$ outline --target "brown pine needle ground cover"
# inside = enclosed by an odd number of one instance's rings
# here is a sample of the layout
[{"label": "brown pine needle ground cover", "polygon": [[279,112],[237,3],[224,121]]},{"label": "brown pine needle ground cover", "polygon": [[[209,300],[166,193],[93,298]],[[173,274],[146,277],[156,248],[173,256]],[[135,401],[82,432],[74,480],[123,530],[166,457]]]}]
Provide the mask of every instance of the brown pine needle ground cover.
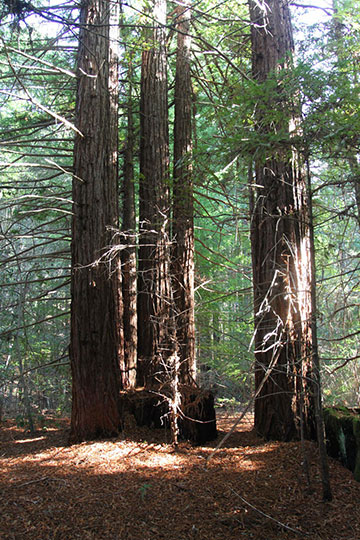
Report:
[{"label": "brown pine needle ground cover", "polygon": [[[269,540],[278,539],[285,540],[307,538],[314,540],[360,540],[360,515],[358,508],[360,497],[360,484],[355,482],[350,472],[334,461],[330,461],[334,501],[322,504],[316,450],[314,443],[306,443],[312,484],[309,490],[302,465],[303,457],[300,443],[266,443],[252,432],[251,417],[247,417],[205,468],[206,460],[218,441],[205,446],[195,447],[182,442],[176,452],[166,440],[168,433],[138,428],[134,434],[125,433],[117,439],[67,446],[68,426],[64,420],[59,428],[54,421],[47,431],[39,431],[34,435],[27,434],[10,422],[4,423],[0,429],[1,486],[0,503],[0,538],[16,540],[28,539],[45,540],[95,539],[114,540],[237,540],[244,539]],[[231,426],[234,418],[223,415],[217,420],[221,438]]]}]

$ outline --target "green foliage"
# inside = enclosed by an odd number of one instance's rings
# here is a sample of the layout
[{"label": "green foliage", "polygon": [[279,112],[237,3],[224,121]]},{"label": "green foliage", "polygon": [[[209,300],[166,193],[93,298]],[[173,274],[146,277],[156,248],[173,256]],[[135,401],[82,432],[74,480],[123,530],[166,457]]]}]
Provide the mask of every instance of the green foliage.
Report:
[{"label": "green foliage", "polygon": [[73,56],[67,49],[60,55],[53,50],[55,42],[33,30],[31,44],[27,28],[11,33],[6,41],[1,41],[1,58],[2,104],[0,122],[0,141],[2,149],[2,175],[0,189],[0,214],[1,218],[0,241],[2,255],[0,262],[1,311],[0,330],[0,359],[4,362],[0,374],[0,385],[5,397],[5,408],[11,412],[20,406],[22,418],[27,421],[39,410],[58,406],[67,407],[69,400],[69,372],[64,362],[68,339],[69,294],[67,289],[69,272],[69,230],[71,210],[71,188],[72,134],[56,121],[52,109],[58,115],[70,113],[74,102],[74,82],[61,71]]},{"label": "green foliage", "polygon": [[146,496],[148,492],[151,487],[151,484],[149,483],[145,483],[141,485],[138,490],[139,493],[142,501],[144,501]]}]

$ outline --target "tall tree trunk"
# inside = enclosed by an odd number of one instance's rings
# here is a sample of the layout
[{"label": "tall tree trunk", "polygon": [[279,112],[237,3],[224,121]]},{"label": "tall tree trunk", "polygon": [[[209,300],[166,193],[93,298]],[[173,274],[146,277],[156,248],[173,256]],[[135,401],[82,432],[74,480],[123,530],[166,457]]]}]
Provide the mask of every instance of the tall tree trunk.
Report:
[{"label": "tall tree trunk", "polygon": [[[270,99],[257,107],[257,129],[260,137],[272,136],[275,141],[280,132],[290,143],[284,144],[273,142],[267,155],[262,155],[255,161],[255,182],[253,198],[251,234],[254,294],[255,328],[255,386],[259,389],[265,376],[266,380],[255,402],[255,425],[258,432],[266,438],[287,440],[300,435],[300,406],[304,404],[304,430],[307,437],[314,435],[313,398],[310,383],[312,364],[312,316],[311,287],[313,279],[310,254],[309,201],[303,164],[297,150],[291,143],[291,137],[298,132],[297,103],[289,103],[289,98],[281,92],[280,84]],[[253,71],[253,77],[260,83],[264,83],[271,76],[291,65],[291,56],[293,49],[292,29],[288,4],[280,0],[274,0],[261,4],[251,0],[250,6]],[[269,121],[268,110],[276,110],[277,117]]]},{"label": "tall tree trunk", "polygon": [[83,136],[76,136],[74,150],[73,207],[72,235],[71,332],[70,356],[73,382],[72,393],[71,442],[117,434],[120,423],[118,397],[121,381],[122,354],[123,349],[121,325],[121,284],[119,258],[115,256],[108,259],[104,256],[111,246],[114,232],[111,228],[118,228],[118,172],[117,168],[118,124],[118,3],[104,0],[84,0],[81,10],[78,61],[78,80],[76,110],[76,125]]},{"label": "tall tree trunk", "polygon": [[138,384],[151,387],[164,379],[167,362],[173,351],[174,345],[174,332],[169,264],[170,257],[169,234],[169,147],[168,124],[167,77],[166,31],[166,0],[154,0],[153,5],[153,19],[155,27],[145,46],[142,57],[140,117],[140,233],[138,299]]},{"label": "tall tree trunk", "polygon": [[191,1],[187,0],[176,8],[177,48],[175,83],[174,157],[173,214],[173,231],[174,243],[172,269],[176,325],[176,337],[179,349],[180,379],[182,383],[192,384],[195,379],[196,366],[195,361],[195,331],[194,308],[194,224],[192,162],[192,91],[190,67],[191,51],[190,23],[191,19]]},{"label": "tall tree trunk", "polygon": [[128,92],[127,115],[128,122],[127,131],[127,137],[124,155],[123,207],[123,219],[122,228],[124,243],[127,247],[122,252],[122,264],[124,316],[123,320],[124,330],[124,360],[125,370],[123,374],[123,384],[124,388],[134,388],[136,384],[137,352],[137,272],[136,249],[136,222],[135,199],[134,168],[134,134],[132,100],[132,73],[131,60],[129,60],[128,79]]}]

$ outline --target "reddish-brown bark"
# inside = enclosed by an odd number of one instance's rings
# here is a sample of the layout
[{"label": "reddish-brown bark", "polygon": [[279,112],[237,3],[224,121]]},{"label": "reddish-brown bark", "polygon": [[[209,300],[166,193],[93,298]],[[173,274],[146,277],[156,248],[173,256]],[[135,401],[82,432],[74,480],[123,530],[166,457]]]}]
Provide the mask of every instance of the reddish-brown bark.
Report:
[{"label": "reddish-brown bark", "polygon": [[130,60],[128,73],[129,81],[129,88],[127,109],[128,127],[126,144],[124,152],[123,185],[123,210],[122,233],[123,241],[126,247],[122,252],[122,272],[123,280],[122,285],[124,309],[123,323],[124,327],[124,363],[123,384],[124,388],[134,388],[136,384],[137,354],[137,272],[136,249],[136,226],[135,193],[134,166],[133,162],[134,152],[134,144],[132,100],[132,84],[131,80],[132,76],[131,62]]},{"label": "reddish-brown bark", "polygon": [[166,21],[166,0],[155,0],[153,6],[154,30],[145,46],[142,58],[140,117],[140,229],[138,297],[138,368],[137,379],[140,386],[144,385],[151,386],[158,380],[162,380],[166,369],[167,360],[171,354],[174,344],[174,329],[172,307],[172,297],[169,266],[170,255],[169,234],[169,154],[166,35],[165,27]]},{"label": "reddish-brown bark", "polygon": [[176,9],[176,26],[178,30],[175,84],[174,158],[173,213],[173,231],[174,243],[172,265],[172,275],[174,291],[176,334],[180,364],[180,381],[185,384],[190,384],[194,381],[196,368],[195,361],[195,331],[194,308],[194,233],[192,163],[192,91],[190,67],[191,45],[190,30],[191,8],[191,2],[185,2]]},{"label": "reddish-brown bark", "polygon": [[[76,125],[82,135],[76,135],[74,151],[73,206],[72,237],[71,332],[70,356],[73,382],[73,395],[70,440],[74,442],[117,433],[120,423],[118,408],[118,395],[121,383],[120,366],[122,361],[121,298],[120,266],[116,256],[110,261],[103,258],[112,243],[113,227],[118,227],[117,166],[117,99],[118,95],[117,38],[113,33],[118,24],[109,27],[110,17],[114,16],[106,0],[86,0],[81,7],[81,25],[78,56],[78,81],[76,111]],[[111,5],[116,12],[116,2]]]}]

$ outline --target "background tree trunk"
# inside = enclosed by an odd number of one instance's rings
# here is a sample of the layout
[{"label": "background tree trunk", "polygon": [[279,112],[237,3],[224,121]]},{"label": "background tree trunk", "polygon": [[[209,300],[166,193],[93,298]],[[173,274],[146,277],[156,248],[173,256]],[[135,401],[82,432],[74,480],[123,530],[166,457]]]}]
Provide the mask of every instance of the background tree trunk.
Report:
[{"label": "background tree trunk", "polygon": [[74,151],[73,206],[72,237],[71,330],[70,356],[73,381],[72,393],[71,442],[117,434],[120,423],[118,396],[121,383],[120,369],[122,361],[121,298],[120,266],[118,256],[108,260],[103,257],[111,245],[114,231],[110,229],[118,227],[118,173],[117,169],[118,125],[117,119],[118,103],[118,5],[104,0],[86,0],[81,9],[78,61],[78,80],[76,110],[76,124],[82,136],[76,135]]},{"label": "background tree trunk", "polygon": [[176,9],[177,47],[175,83],[174,159],[173,212],[173,232],[174,242],[172,268],[176,325],[176,335],[180,366],[180,379],[183,384],[192,384],[195,379],[196,372],[195,353],[194,285],[194,218],[192,168],[192,91],[190,67],[191,53],[190,23],[191,17],[191,2],[187,1]]},{"label": "background tree trunk", "polygon": [[[272,93],[271,103],[267,100],[257,106],[257,128],[259,136],[272,136],[274,140],[267,155],[263,155],[255,161],[255,181],[251,231],[255,320],[255,387],[259,388],[265,375],[267,379],[255,402],[255,425],[258,432],[266,438],[287,440],[300,435],[300,405],[304,404],[304,430],[307,437],[314,435],[313,414],[313,397],[309,385],[312,363],[312,316],[311,283],[314,278],[311,271],[308,201],[306,182],[302,161],[297,150],[291,143],[291,137],[297,133],[298,121],[296,97],[293,104],[282,91],[279,83],[276,91]],[[290,65],[293,43],[290,15],[288,5],[278,0],[272,0],[265,5],[250,1],[253,77],[261,83]],[[275,110],[281,120],[269,119],[269,110]],[[276,138],[282,133],[288,144],[277,143]]]}]

